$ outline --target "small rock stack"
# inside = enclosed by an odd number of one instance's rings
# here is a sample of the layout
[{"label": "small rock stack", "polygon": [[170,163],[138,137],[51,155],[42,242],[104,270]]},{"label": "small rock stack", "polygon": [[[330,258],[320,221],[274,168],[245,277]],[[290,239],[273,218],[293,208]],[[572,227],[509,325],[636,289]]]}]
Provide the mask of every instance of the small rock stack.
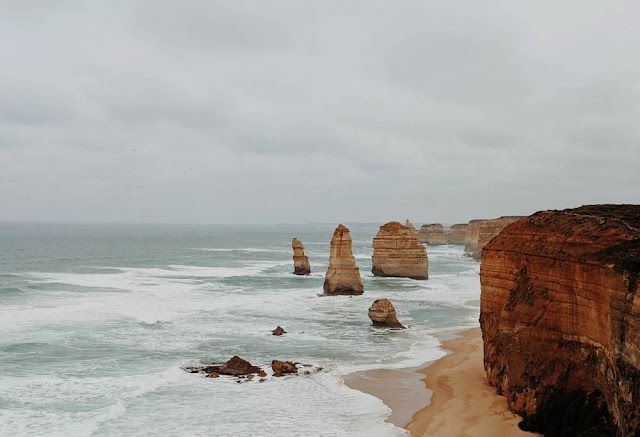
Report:
[{"label": "small rock stack", "polygon": [[310,268],[310,264],[308,258],[304,252],[304,247],[301,241],[296,238],[293,238],[292,243],[293,252],[294,270],[293,274],[300,275],[309,275],[311,271]]}]

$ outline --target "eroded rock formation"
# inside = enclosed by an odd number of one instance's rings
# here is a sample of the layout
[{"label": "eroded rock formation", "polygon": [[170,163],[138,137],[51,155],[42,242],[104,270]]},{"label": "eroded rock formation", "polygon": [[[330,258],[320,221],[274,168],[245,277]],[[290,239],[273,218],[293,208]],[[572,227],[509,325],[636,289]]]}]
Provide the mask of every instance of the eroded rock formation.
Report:
[{"label": "eroded rock formation", "polygon": [[450,228],[447,234],[447,243],[454,245],[465,245],[465,239],[467,224],[453,224]]},{"label": "eroded rock formation", "polygon": [[413,231],[398,222],[389,222],[381,227],[373,241],[372,272],[374,276],[393,277],[406,277],[416,279],[428,279],[428,261],[426,249],[421,245]]},{"label": "eroded rock formation", "polygon": [[400,328],[404,329],[404,326],[397,320],[396,311],[391,302],[387,299],[379,299],[374,301],[368,311],[368,315],[374,326],[393,328]]},{"label": "eroded rock formation", "polygon": [[481,257],[482,251],[485,245],[493,238],[497,235],[508,225],[523,218],[522,216],[505,216],[498,218],[479,222],[477,247],[473,254],[474,258],[479,260]]},{"label": "eroded rock formation", "polygon": [[487,221],[483,219],[475,219],[468,222],[465,234],[465,252],[469,254],[474,254],[478,250],[478,246],[479,232],[481,223]]},{"label": "eroded rock formation", "polygon": [[272,333],[272,335],[279,336],[280,336],[286,333],[286,332],[282,327],[278,326],[277,327],[277,328],[271,331]]},{"label": "eroded rock formation", "polygon": [[216,365],[197,367],[186,367],[184,370],[190,373],[206,373],[211,377],[218,377],[218,375],[222,375],[239,376],[263,372],[260,368],[237,356],[235,356],[222,365]]},{"label": "eroded rock formation", "polygon": [[323,288],[326,295],[357,295],[364,293],[364,288],[361,277],[352,252],[352,240],[350,236],[349,229],[340,224],[335,230],[331,241],[330,252],[329,266],[326,274]]},{"label": "eroded rock formation", "polygon": [[426,224],[421,226],[420,230],[417,233],[417,237],[419,241],[425,243],[429,245],[447,245],[447,237],[444,231],[444,227],[440,224]]},{"label": "eroded rock formation", "polygon": [[640,435],[640,228],[640,205],[593,205],[570,210],[540,212],[510,225],[484,247],[480,275],[482,291],[480,320],[484,342],[484,364],[489,383],[505,396],[514,411],[526,417],[521,428],[556,435],[588,435],[633,437]]},{"label": "eroded rock formation", "polygon": [[294,274],[299,275],[309,275],[311,271],[309,261],[307,257],[304,252],[304,247],[301,241],[294,237],[292,241],[294,268]]},{"label": "eroded rock formation", "polygon": [[286,374],[297,374],[298,370],[295,363],[289,361],[285,361],[273,360],[272,363],[273,376],[278,377],[284,376]]}]

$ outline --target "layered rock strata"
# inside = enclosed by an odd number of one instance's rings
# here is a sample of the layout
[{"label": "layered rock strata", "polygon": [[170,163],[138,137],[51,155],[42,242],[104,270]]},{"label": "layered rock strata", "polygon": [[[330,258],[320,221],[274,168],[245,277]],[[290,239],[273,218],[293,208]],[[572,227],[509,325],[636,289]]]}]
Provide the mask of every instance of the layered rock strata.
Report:
[{"label": "layered rock strata", "polygon": [[293,238],[292,243],[293,254],[294,270],[293,274],[300,275],[309,275],[311,271],[309,262],[308,258],[304,252],[304,247],[301,241],[296,238]]},{"label": "layered rock strata", "polygon": [[412,230],[397,222],[390,222],[382,226],[373,241],[372,272],[374,276],[393,277],[406,277],[414,279],[428,279],[428,261],[426,249],[420,243]]},{"label": "layered rock strata", "polygon": [[482,290],[480,320],[484,342],[484,364],[489,383],[506,397],[511,408],[525,417],[521,428],[551,435],[588,435],[634,437],[640,436],[640,219],[640,205],[595,205],[562,211],[543,211],[509,225],[483,248],[480,276]]},{"label": "layered rock strata", "polygon": [[427,225],[422,225],[420,229],[417,233],[417,237],[420,242],[425,243],[429,245],[447,245],[447,237],[445,233],[444,228],[441,224],[425,224]]},{"label": "layered rock strata", "polygon": [[483,219],[475,219],[468,222],[465,233],[465,247],[464,251],[469,254],[474,254],[478,249],[478,244],[480,225],[487,220]]},{"label": "layered rock strata", "polygon": [[454,245],[465,245],[465,239],[467,224],[453,224],[450,228],[446,235],[447,235],[447,243]]},{"label": "layered rock strata", "polygon": [[368,315],[374,326],[383,327],[404,329],[404,326],[397,320],[396,311],[391,302],[387,299],[379,299],[374,301],[368,311]]},{"label": "layered rock strata", "polygon": [[473,254],[474,258],[479,260],[481,257],[482,251],[485,245],[501,232],[504,228],[510,224],[523,218],[522,216],[504,216],[499,218],[484,221],[480,222],[478,230],[478,236],[477,247]]},{"label": "layered rock strata", "polygon": [[361,277],[352,252],[352,240],[350,236],[349,229],[340,224],[335,230],[331,241],[329,265],[326,274],[323,288],[326,295],[357,295],[364,293],[364,288]]}]

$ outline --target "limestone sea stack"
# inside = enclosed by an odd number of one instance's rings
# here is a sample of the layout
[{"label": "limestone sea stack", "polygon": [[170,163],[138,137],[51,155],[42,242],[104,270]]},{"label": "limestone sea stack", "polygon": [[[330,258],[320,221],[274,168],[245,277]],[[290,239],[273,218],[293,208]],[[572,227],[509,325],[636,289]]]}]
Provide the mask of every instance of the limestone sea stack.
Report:
[{"label": "limestone sea stack", "polygon": [[428,261],[426,249],[420,243],[412,230],[395,221],[382,225],[373,241],[372,272],[374,276],[391,277],[405,277],[415,279],[428,279]]},{"label": "limestone sea stack", "polygon": [[383,327],[404,329],[404,326],[397,320],[396,311],[391,302],[387,299],[379,299],[374,301],[368,311],[368,315],[374,326]]},{"label": "limestone sea stack", "polygon": [[478,238],[477,247],[473,254],[473,257],[478,260],[481,258],[483,247],[504,229],[508,225],[523,218],[522,216],[505,216],[498,218],[480,222],[478,230]]},{"label": "limestone sea stack", "polygon": [[467,224],[453,224],[450,228],[447,234],[447,243],[453,245],[465,245],[465,239]]},{"label": "limestone sea stack", "polygon": [[299,275],[309,275],[311,271],[310,268],[310,264],[308,258],[304,252],[304,247],[301,241],[294,237],[292,241],[294,268],[294,274]]},{"label": "limestone sea stack", "polygon": [[473,254],[477,251],[478,247],[479,232],[481,223],[485,222],[485,219],[475,219],[468,222],[467,227],[465,233],[465,247],[464,251],[469,254]]},{"label": "limestone sea stack", "polygon": [[361,277],[352,252],[352,240],[350,236],[349,229],[340,224],[335,230],[331,241],[329,265],[325,278],[324,285],[324,295],[356,295],[363,294],[364,288]]},{"label": "limestone sea stack", "polygon": [[585,435],[636,437],[640,435],[640,273],[640,205],[595,205],[560,211],[543,211],[509,225],[484,247],[480,272],[481,288],[481,309],[480,320],[484,343],[484,365],[489,383],[505,396],[511,409],[527,418],[520,424],[523,429],[553,435]]},{"label": "limestone sea stack", "polygon": [[421,226],[420,230],[417,233],[417,237],[420,242],[425,243],[429,245],[447,245],[447,237],[444,231],[444,227],[440,224],[426,224]]}]

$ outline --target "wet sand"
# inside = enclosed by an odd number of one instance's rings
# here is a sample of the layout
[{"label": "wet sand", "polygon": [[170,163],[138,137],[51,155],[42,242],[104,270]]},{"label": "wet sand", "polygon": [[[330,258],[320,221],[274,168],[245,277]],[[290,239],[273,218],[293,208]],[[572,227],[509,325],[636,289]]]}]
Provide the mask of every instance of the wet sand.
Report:
[{"label": "wet sand", "polygon": [[497,395],[494,388],[488,385],[483,366],[483,354],[481,332],[479,327],[456,334],[460,336],[443,342],[443,347],[449,354],[421,369],[377,370],[355,373],[345,377],[345,383],[350,387],[378,397],[393,410],[389,422],[408,429],[412,437],[493,437],[497,435],[503,437],[519,436],[528,437],[537,435],[521,431],[517,425],[522,419],[508,410],[506,398]]}]

